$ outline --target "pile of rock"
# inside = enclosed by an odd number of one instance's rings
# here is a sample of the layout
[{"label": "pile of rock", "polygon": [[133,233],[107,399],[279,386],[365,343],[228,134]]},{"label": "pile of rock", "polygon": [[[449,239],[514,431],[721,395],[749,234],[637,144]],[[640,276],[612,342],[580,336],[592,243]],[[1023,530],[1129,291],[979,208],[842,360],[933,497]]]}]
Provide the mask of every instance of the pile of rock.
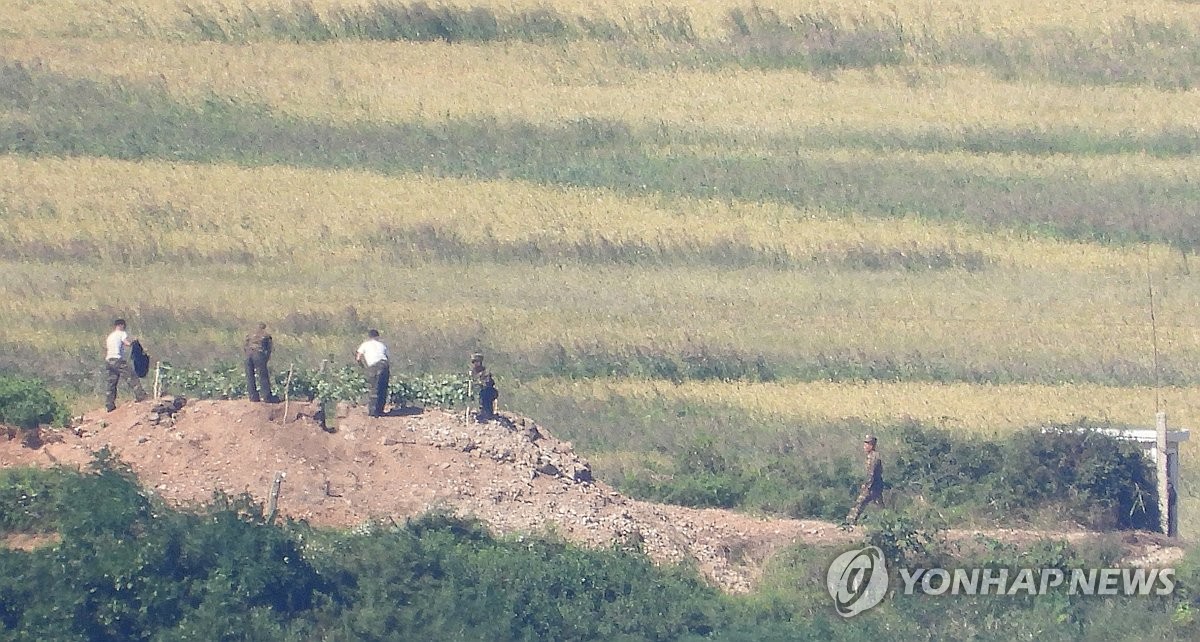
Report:
[{"label": "pile of rock", "polygon": [[589,464],[573,452],[571,442],[561,441],[542,432],[533,421],[525,418],[497,415],[494,420],[460,427],[430,426],[423,435],[429,445],[471,453],[478,457],[487,457],[495,461],[510,463],[529,471],[530,479],[539,475],[567,479],[582,483],[589,483],[594,479]]},{"label": "pile of rock", "polygon": [[173,427],[175,423],[175,415],[187,404],[187,399],[182,396],[167,396],[156,400],[144,419],[146,424],[168,428]]}]

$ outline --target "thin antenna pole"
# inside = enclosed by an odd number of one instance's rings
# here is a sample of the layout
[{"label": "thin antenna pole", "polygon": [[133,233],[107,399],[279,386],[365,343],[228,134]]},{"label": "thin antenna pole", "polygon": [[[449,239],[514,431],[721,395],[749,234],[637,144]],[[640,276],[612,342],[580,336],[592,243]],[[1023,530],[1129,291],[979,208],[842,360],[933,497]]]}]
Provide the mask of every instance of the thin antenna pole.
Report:
[{"label": "thin antenna pole", "polygon": [[1148,291],[1153,358],[1153,377],[1156,413],[1161,411],[1161,400],[1159,386],[1159,355],[1156,318],[1154,292],[1151,272],[1150,245],[1146,245],[1146,272]]}]

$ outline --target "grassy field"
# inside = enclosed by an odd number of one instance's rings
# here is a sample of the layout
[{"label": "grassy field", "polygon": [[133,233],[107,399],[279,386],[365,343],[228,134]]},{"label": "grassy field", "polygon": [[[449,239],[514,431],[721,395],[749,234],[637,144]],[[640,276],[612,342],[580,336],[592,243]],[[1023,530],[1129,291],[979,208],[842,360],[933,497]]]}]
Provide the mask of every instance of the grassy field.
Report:
[{"label": "grassy field", "polygon": [[[416,34],[413,14],[372,31],[363,26],[384,3],[316,2],[306,5],[256,0],[242,3],[15,3],[0,10],[0,293],[7,303],[0,330],[0,367],[49,378],[84,407],[98,406],[97,352],[112,316],[126,316],[160,359],[198,366],[234,358],[246,325],[263,318],[276,330],[279,362],[345,361],[366,326],[380,326],[404,369],[458,371],[478,348],[501,375],[504,407],[541,417],[616,474],[644,458],[668,456],[695,435],[730,433],[728,449],[833,457],[852,434],[916,423],[984,435],[1081,417],[1149,426],[1158,400],[1176,426],[1200,425],[1200,294],[1191,268],[1200,242],[1200,95],[1200,60],[1193,56],[1198,4],[1109,2],[1064,8],[1013,0],[983,6],[953,1],[868,4],[849,12],[827,3],[781,2],[656,5],[635,1],[438,4],[446,38]],[[1185,462],[1185,528],[1194,533],[1197,491]],[[1151,336],[1148,290],[1153,285],[1158,328]]]}]

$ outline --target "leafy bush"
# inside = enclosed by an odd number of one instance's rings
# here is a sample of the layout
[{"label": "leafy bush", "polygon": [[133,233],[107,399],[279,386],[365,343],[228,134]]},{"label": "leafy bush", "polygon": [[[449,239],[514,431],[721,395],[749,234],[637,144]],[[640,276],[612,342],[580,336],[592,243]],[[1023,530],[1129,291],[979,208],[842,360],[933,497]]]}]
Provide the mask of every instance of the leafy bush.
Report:
[{"label": "leafy bush", "polygon": [[57,517],[61,512],[66,473],[60,470],[49,471],[25,468],[10,468],[0,470],[0,532],[14,531],[23,532],[50,532],[58,529]]},{"label": "leafy bush", "polygon": [[0,374],[0,423],[22,428],[32,429],[41,424],[65,425],[69,416],[68,410],[45,387],[40,381]]},{"label": "leafy bush", "polygon": [[[905,511],[907,518],[938,514],[947,519],[967,517],[1033,519],[1050,513],[1091,528],[1159,529],[1155,476],[1150,463],[1136,443],[1097,432],[1091,424],[1082,423],[1021,431],[996,441],[957,436],[943,430],[908,424],[895,428],[895,455],[885,452],[885,480],[888,506]],[[787,449],[781,452],[742,448],[729,440],[719,441],[710,433],[703,433],[673,450],[670,462],[644,461],[641,466],[616,472],[616,485],[626,493],[645,499],[696,507],[752,508],[796,517],[843,518],[863,478],[859,463],[847,457],[813,460]]]},{"label": "leafy bush", "polygon": [[1106,426],[1082,422],[1016,432],[996,442],[952,437],[947,431],[910,426],[900,431],[897,458],[887,477],[895,489],[903,495],[920,496],[943,506],[964,506],[981,514],[993,516],[1029,516],[1039,510],[1050,510],[1090,527],[1159,530],[1159,520],[1155,476],[1139,445],[1095,430]]}]

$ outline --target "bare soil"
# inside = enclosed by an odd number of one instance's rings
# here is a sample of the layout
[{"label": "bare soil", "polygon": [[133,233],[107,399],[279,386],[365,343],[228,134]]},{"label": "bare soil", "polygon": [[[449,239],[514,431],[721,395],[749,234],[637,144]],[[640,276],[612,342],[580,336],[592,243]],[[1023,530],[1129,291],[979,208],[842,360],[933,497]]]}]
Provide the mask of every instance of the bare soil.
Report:
[{"label": "bare soil", "polygon": [[[191,401],[175,409],[169,401],[130,403],[111,412],[93,411],[81,416],[72,430],[49,435],[39,449],[27,448],[20,439],[0,439],[0,466],[85,466],[99,449],[107,447],[129,465],[143,483],[173,505],[184,507],[209,501],[217,490],[233,495],[247,493],[266,505],[276,476],[282,477],[277,502],[279,514],[319,526],[350,527],[372,520],[403,520],[435,509],[478,518],[499,534],[555,534],[573,542],[595,547],[637,543],[658,563],[692,561],[712,583],[730,592],[748,592],[760,576],[763,563],[773,552],[793,544],[849,544],[862,538],[824,521],[756,517],[728,510],[687,508],[630,499],[592,476],[587,463],[572,447],[529,419],[509,414],[484,424],[443,410],[416,410],[373,419],[356,410],[337,420],[336,433],[323,429],[317,404],[297,403],[285,405],[230,401]],[[1141,532],[1125,542],[1130,560],[1150,564],[1168,563],[1183,554],[1173,541]],[[951,539],[969,540],[977,534],[1019,542],[1045,537],[1085,538],[1096,533],[1001,530],[959,530],[948,533]]]}]

